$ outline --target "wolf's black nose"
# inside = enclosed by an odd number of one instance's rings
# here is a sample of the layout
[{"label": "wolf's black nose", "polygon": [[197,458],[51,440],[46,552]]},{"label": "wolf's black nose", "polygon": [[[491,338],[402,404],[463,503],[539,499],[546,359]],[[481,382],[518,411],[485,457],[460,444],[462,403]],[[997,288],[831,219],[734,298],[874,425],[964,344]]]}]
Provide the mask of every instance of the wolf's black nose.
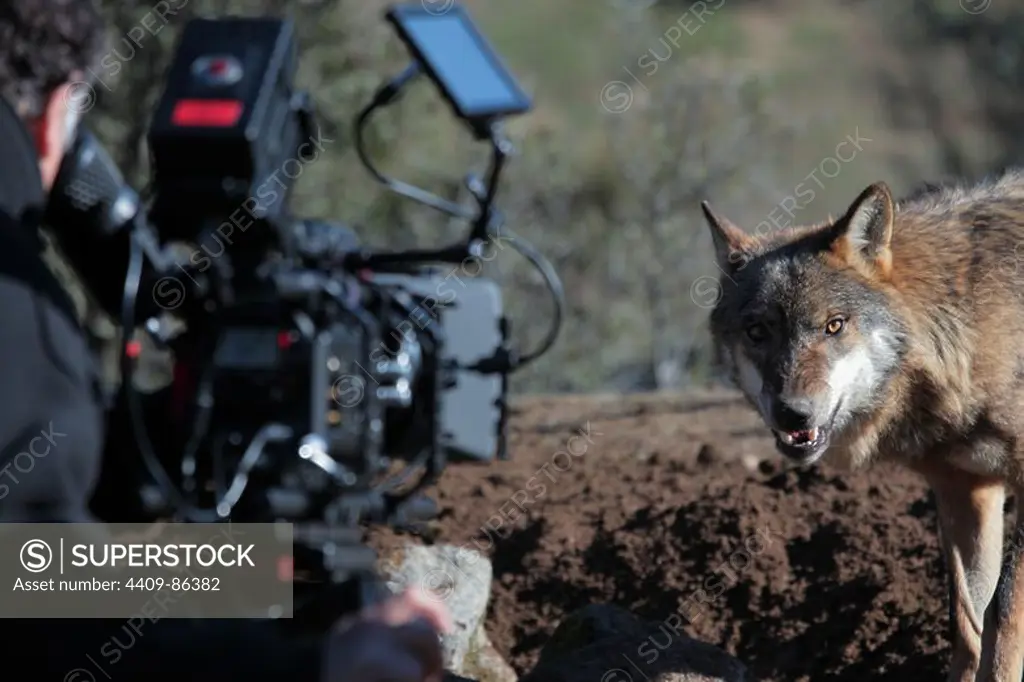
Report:
[{"label": "wolf's black nose", "polygon": [[788,405],[780,400],[775,400],[773,407],[773,417],[779,430],[791,432],[808,430],[814,426],[811,423],[811,415],[805,414],[792,408]]}]

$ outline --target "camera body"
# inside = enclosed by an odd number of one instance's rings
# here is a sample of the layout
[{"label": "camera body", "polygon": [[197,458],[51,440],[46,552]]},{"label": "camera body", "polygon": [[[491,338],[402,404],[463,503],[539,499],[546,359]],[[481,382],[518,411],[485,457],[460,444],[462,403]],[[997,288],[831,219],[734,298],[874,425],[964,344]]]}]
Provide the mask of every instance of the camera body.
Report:
[{"label": "camera body", "polygon": [[324,150],[317,147],[311,99],[292,90],[298,56],[293,23],[276,19],[231,17],[222,19],[194,19],[185,26],[167,74],[167,86],[155,110],[149,132],[154,187],[157,191],[148,214],[163,240],[199,243],[206,229],[226,240],[225,232],[246,233],[232,244],[232,256],[237,260],[243,251],[261,255],[271,248],[290,255],[293,247],[285,224],[293,179],[287,166],[301,163]]},{"label": "camera body", "polygon": [[[501,291],[491,280],[459,278],[441,268],[413,273],[363,273],[355,278],[336,273],[320,283],[322,272],[285,270],[269,295],[230,306],[223,311],[208,384],[201,384],[198,402],[213,405],[209,421],[229,437],[215,449],[208,465],[245,461],[248,444],[266,438],[260,461],[243,473],[260,495],[243,500],[228,493],[226,500],[242,518],[313,519],[339,487],[355,488],[384,473],[395,460],[422,462],[439,471],[449,461],[486,461],[505,454],[506,377],[466,369],[507,349],[507,324],[501,313]],[[337,288],[337,297],[322,296],[320,289]],[[269,424],[274,426],[273,436],[260,436]]]},{"label": "camera body", "polygon": [[[126,408],[114,425],[113,441],[134,441],[145,465],[137,484],[140,509],[148,516],[185,521],[293,522],[297,544],[309,550],[313,583],[340,584],[355,576],[372,583],[373,557],[361,544],[360,523],[405,523],[430,515],[419,494],[450,462],[504,459],[508,375],[548,350],[557,335],[563,301],[558,278],[542,256],[507,230],[494,202],[501,171],[512,147],[500,133],[500,119],[529,110],[531,103],[460,6],[440,14],[412,5],[391,8],[386,16],[415,58],[408,68],[383,86],[356,118],[355,148],[369,171],[390,190],[470,223],[465,240],[439,249],[385,252],[367,251],[344,225],[294,216],[289,204],[297,164],[308,163],[327,151],[308,96],[293,89],[297,50],[291,21],[268,18],[193,19],[184,29],[149,131],[154,194],[141,201],[88,129],[81,129],[59,172],[45,216],[57,243],[102,306],[128,330],[143,328],[152,342],[174,354],[174,380],[155,412],[130,381],[138,362],[136,341],[126,338],[119,401]],[[477,140],[489,141],[493,157],[486,177],[467,179],[476,207],[452,203],[377,172],[362,146],[362,132],[374,111],[397,100],[404,86],[422,74],[431,79]],[[508,247],[526,257],[540,270],[555,297],[556,321],[544,345],[529,356],[511,348],[500,288],[478,272]]]}]

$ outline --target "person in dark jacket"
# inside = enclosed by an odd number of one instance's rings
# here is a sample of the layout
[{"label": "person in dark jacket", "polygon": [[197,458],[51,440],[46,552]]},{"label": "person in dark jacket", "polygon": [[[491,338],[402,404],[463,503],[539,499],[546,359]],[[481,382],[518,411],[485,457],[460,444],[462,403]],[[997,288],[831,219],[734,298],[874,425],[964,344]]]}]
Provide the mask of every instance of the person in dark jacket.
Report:
[{"label": "person in dark jacket", "polygon": [[[96,362],[69,297],[44,261],[40,221],[47,197],[92,91],[90,81],[105,55],[106,27],[92,0],[5,0],[0,3],[0,473],[0,523],[91,521],[90,502],[101,472],[106,428]],[[270,621],[162,620],[149,624],[128,643],[124,620],[46,620],[27,617],[9,630],[0,646],[9,667],[25,669],[10,678],[88,682],[107,679],[284,681],[418,682],[439,679],[443,668],[437,633],[448,626],[446,611],[437,601],[414,589],[340,623],[325,637],[287,636]],[[167,20],[182,0],[155,3]],[[119,643],[116,662],[101,655],[115,636]]]}]

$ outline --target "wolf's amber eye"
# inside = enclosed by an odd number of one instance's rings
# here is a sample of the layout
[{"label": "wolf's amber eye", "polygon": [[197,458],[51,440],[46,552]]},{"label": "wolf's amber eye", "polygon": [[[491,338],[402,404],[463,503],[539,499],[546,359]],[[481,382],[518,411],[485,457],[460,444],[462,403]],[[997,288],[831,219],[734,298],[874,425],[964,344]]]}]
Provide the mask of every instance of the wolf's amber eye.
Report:
[{"label": "wolf's amber eye", "polygon": [[749,339],[755,343],[759,343],[765,340],[767,336],[767,332],[763,324],[756,323],[747,327],[746,332]]},{"label": "wolf's amber eye", "polygon": [[836,336],[844,329],[845,321],[842,317],[835,317],[828,321],[825,327],[825,334],[828,336]]}]

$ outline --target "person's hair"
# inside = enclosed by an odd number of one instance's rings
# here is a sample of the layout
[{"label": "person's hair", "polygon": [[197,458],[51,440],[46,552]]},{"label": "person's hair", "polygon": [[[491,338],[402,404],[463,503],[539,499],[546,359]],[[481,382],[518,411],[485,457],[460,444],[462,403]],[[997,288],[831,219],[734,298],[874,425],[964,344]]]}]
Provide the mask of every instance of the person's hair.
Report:
[{"label": "person's hair", "polygon": [[0,0],[0,94],[18,111],[22,118],[31,118],[41,115],[47,100],[57,87],[72,80],[92,81],[91,70],[96,67],[106,44],[106,24],[93,0]]}]

